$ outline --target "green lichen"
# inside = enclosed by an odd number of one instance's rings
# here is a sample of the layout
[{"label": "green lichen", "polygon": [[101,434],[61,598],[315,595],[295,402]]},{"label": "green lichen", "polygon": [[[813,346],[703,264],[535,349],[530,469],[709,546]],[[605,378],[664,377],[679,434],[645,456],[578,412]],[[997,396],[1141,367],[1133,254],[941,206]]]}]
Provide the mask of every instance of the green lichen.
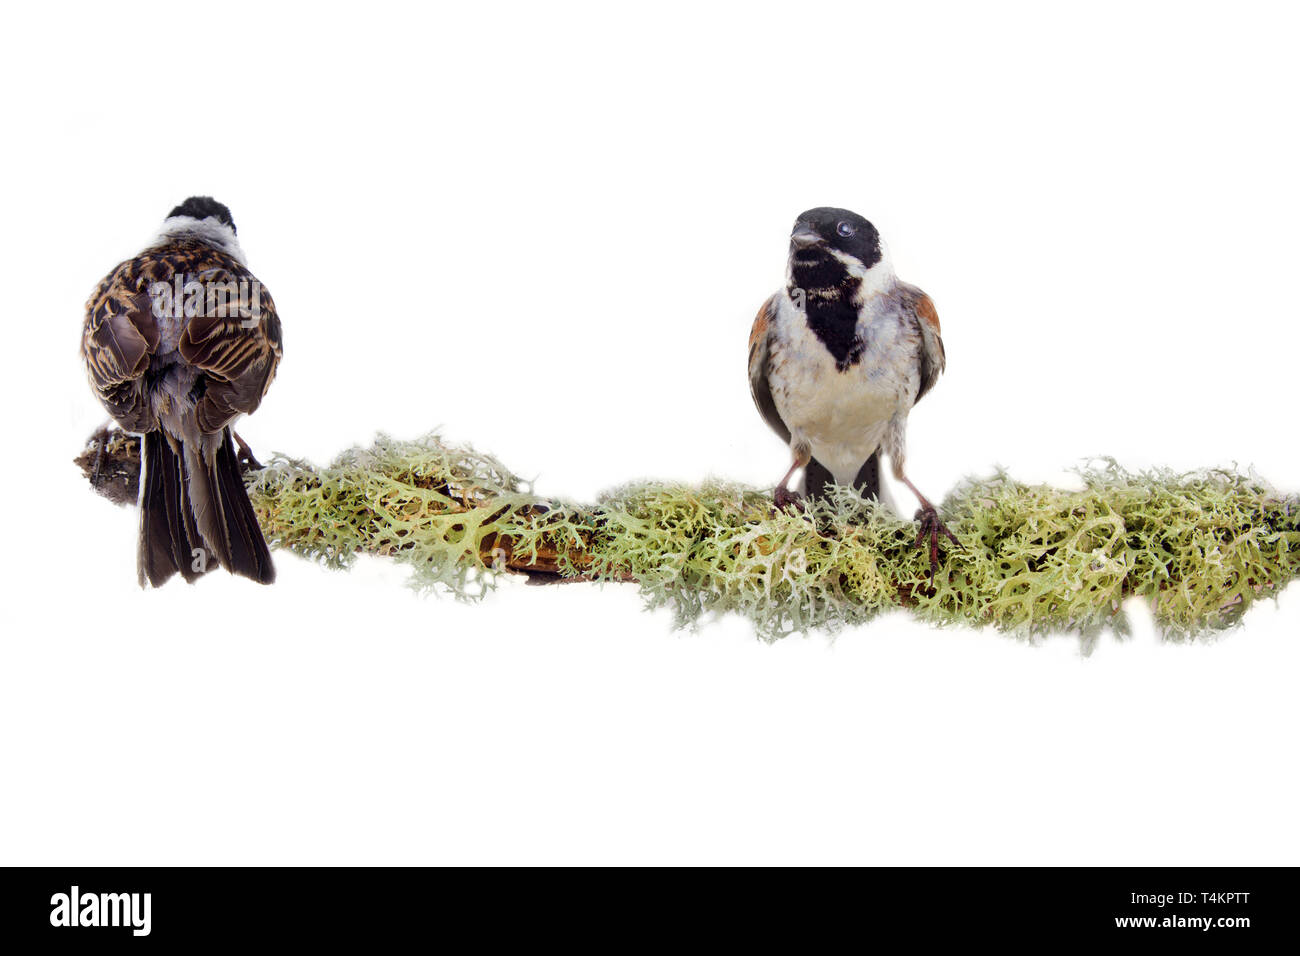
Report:
[{"label": "green lichen", "polygon": [[1081,472],[1083,491],[1017,483],[1005,474],[965,481],[940,508],[963,548],[947,550],[931,590],[927,554],[913,547],[916,525],[844,492],[802,514],[773,511],[769,493],[717,482],[700,486],[641,484],[616,489],[588,507],[539,498],[496,459],[431,437],[405,443],[382,437],[370,448],[349,450],[325,469],[281,458],[251,479],[250,493],[270,543],[332,567],[346,567],[361,553],[388,556],[411,567],[416,587],[445,589],[462,598],[481,597],[510,568],[594,581],[635,581],[650,606],[670,608],[681,626],[713,613],[740,613],[768,640],[794,632],[864,623],[883,611],[904,607],[931,623],[991,626],[1024,637],[1071,630],[1090,640],[1107,628],[1124,631],[1123,600],[1136,596],[1149,602],[1162,633],[1176,640],[1231,627],[1256,599],[1275,595],[1300,569],[1300,501],[1280,495],[1257,478],[1224,471],[1129,473],[1110,461]]}]

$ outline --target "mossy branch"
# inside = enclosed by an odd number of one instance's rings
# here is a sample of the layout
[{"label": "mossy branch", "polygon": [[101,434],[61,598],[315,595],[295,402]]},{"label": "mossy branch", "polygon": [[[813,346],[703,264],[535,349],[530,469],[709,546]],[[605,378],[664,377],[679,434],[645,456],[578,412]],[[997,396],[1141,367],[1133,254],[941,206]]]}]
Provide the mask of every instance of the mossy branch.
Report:
[{"label": "mossy branch", "polygon": [[[716,482],[699,486],[644,484],[615,489],[590,506],[541,499],[496,459],[433,437],[403,442],[380,436],[372,447],[350,449],[325,468],[282,457],[245,477],[268,543],[333,568],[346,568],[362,553],[387,556],[411,566],[416,587],[443,586],[462,598],[480,597],[504,573],[526,574],[535,581],[634,582],[652,606],[669,606],[681,625],[710,612],[740,612],[768,640],[796,631],[860,623],[900,606],[929,621],[997,627],[1023,636],[1070,630],[1090,639],[1106,628],[1125,630],[1121,602],[1134,595],[1148,601],[1165,636],[1183,639],[1230,626],[1260,597],[1274,595],[1300,571],[1300,499],[1281,495],[1256,478],[1225,471],[1128,473],[1112,462],[1081,473],[1086,488],[1074,491],[1017,483],[1004,474],[965,482],[948,496],[941,510],[963,547],[946,555],[932,591],[928,586],[928,556],[913,547],[915,526],[846,492],[805,515],[774,511],[769,493]],[[138,472],[138,440],[114,429],[94,435],[78,461],[99,492],[118,502],[134,501]]]}]

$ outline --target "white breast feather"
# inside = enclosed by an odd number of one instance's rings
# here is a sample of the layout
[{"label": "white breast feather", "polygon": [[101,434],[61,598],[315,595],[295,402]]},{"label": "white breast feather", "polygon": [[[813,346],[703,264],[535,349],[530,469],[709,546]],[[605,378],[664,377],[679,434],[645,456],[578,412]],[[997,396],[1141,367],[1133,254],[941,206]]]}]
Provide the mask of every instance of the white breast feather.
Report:
[{"label": "white breast feather", "polygon": [[919,344],[914,330],[905,322],[894,296],[878,295],[871,300],[856,328],[867,346],[861,361],[843,372],[837,370],[834,357],[808,326],[806,319],[784,291],[778,298],[769,372],[769,380],[776,408],[792,434],[792,445],[806,440],[814,457],[824,465],[838,484],[850,485],[863,464],[879,446],[891,419],[910,410],[919,382],[917,351]]}]

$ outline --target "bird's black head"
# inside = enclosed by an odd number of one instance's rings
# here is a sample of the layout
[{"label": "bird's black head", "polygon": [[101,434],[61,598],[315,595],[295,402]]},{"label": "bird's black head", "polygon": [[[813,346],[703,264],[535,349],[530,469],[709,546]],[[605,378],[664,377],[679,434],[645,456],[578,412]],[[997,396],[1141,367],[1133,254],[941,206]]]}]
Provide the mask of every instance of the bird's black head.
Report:
[{"label": "bird's black head", "polygon": [[792,266],[808,265],[812,266],[829,259],[842,262],[842,257],[850,257],[860,263],[864,273],[883,259],[879,233],[870,221],[849,210],[831,207],[818,207],[806,211],[797,218],[791,237],[790,253]]},{"label": "bird's black head", "polygon": [[211,197],[205,196],[194,196],[187,199],[169,213],[168,218],[183,216],[191,217],[198,220],[212,218],[229,227],[232,232],[237,232],[229,208]]}]

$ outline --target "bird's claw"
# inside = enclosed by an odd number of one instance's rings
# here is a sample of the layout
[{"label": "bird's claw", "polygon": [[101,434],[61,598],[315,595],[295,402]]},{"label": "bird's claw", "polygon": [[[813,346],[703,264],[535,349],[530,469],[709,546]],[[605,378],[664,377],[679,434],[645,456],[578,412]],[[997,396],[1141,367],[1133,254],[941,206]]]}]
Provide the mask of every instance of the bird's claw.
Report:
[{"label": "bird's claw", "polygon": [[232,432],[232,436],[238,449],[236,457],[237,463],[243,465],[246,470],[256,471],[261,470],[265,467],[256,459],[250,446],[236,433]]},{"label": "bird's claw", "polygon": [[934,591],[934,579],[938,568],[939,548],[939,535],[943,533],[960,551],[961,547],[960,542],[950,529],[944,524],[933,507],[926,507],[918,510],[915,515],[915,519],[918,523],[918,533],[914,543],[914,548],[920,548],[928,538],[929,544],[930,571],[929,580],[930,591]]},{"label": "bird's claw", "polygon": [[783,487],[778,487],[774,493],[774,501],[778,510],[784,510],[789,506],[793,506],[797,511],[801,512],[805,511],[805,507],[802,495],[787,488]]},{"label": "bird's claw", "polygon": [[255,471],[264,469],[265,466],[260,463],[253,455],[250,449],[246,451],[242,451],[238,454],[237,459],[240,464],[244,465],[246,469]]}]

